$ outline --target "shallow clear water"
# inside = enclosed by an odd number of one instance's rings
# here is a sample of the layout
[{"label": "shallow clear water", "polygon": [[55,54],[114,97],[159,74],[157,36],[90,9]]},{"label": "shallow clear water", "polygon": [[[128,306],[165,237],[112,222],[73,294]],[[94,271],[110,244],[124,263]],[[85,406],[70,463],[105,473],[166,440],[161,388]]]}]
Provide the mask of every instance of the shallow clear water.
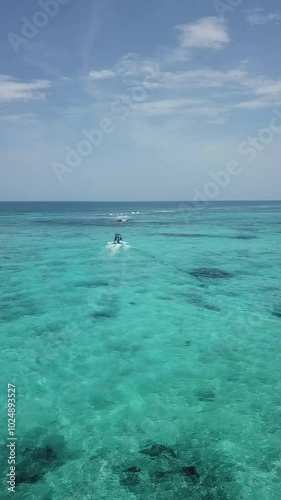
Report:
[{"label": "shallow clear water", "polygon": [[[5,475],[8,471],[6,383],[17,386],[17,497],[21,499],[67,500],[71,498],[107,500],[236,499],[276,499],[281,497],[281,364],[281,308],[280,285],[281,203],[216,203],[197,210],[191,204],[163,203],[84,204],[58,203],[0,204],[0,305],[1,399],[1,499],[9,498]],[[127,245],[118,249],[110,245],[115,232],[121,232]],[[117,221],[126,215],[130,218],[122,223]]]}]

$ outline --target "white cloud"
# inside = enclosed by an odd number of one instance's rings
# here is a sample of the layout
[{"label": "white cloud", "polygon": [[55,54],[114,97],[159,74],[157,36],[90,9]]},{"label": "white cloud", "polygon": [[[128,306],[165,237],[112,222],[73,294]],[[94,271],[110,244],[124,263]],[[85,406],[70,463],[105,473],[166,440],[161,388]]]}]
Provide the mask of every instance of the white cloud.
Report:
[{"label": "white cloud", "polygon": [[169,89],[170,88],[182,88],[191,86],[195,88],[200,88],[221,87],[227,84],[241,84],[247,76],[247,72],[239,69],[233,69],[224,71],[216,70],[209,68],[203,68],[199,70],[195,70],[171,72],[165,72],[159,73],[158,78],[159,86]]},{"label": "white cloud", "polygon": [[215,50],[224,48],[230,41],[230,39],[225,21],[216,17],[206,17],[199,20],[192,24],[180,25],[176,27],[179,33],[180,46],[184,49],[196,48],[201,49],[206,49],[210,48]]},{"label": "white cloud", "polygon": [[[280,103],[281,89],[281,81],[272,79],[262,75],[256,75],[246,70],[243,64],[239,67],[222,70],[209,67],[203,67],[196,69],[173,71],[163,69],[168,66],[161,61],[157,63],[150,59],[142,59],[134,54],[129,54],[119,60],[113,69],[114,74],[123,84],[142,85],[144,75],[149,75],[151,68],[155,68],[155,74],[153,78],[153,89],[147,94],[145,103],[132,103],[132,109],[137,116],[142,118],[155,117],[168,117],[178,115],[189,115],[193,120],[199,117],[207,118],[209,123],[219,125],[225,123],[234,111],[246,111],[253,112],[271,107]],[[112,94],[104,96],[104,101],[109,102]]]},{"label": "white cloud", "polygon": [[63,113],[66,116],[78,116],[86,114],[88,114],[89,110],[90,108],[91,110],[91,106],[87,105],[81,106],[75,105],[71,105],[70,107],[64,108]]},{"label": "white cloud", "polygon": [[105,69],[104,70],[96,71],[92,71],[89,73],[89,77],[93,80],[108,80],[115,78],[115,72],[111,70]]},{"label": "white cloud", "polygon": [[8,101],[21,100],[40,99],[44,98],[46,94],[46,90],[51,86],[51,82],[47,80],[35,80],[28,83],[24,82],[20,82],[10,76],[6,75],[0,75],[0,101]]},{"label": "white cloud", "polygon": [[166,99],[150,101],[135,105],[134,109],[136,113],[144,117],[161,116],[165,116],[179,114],[184,114],[188,113],[207,116],[210,117],[217,117],[224,109],[205,99],[187,98],[178,98],[176,99]]},{"label": "white cloud", "polygon": [[[252,73],[245,68],[245,62],[236,67],[222,70],[209,67],[199,67],[199,69],[181,70],[176,70],[159,56],[154,59],[143,58],[131,53],[121,58],[112,69],[120,83],[131,86],[142,85],[145,75],[150,76],[152,68],[154,72],[152,81],[153,86],[146,96],[146,101],[141,103],[131,103],[134,114],[141,118],[158,117],[168,118],[178,115],[188,115],[193,121],[201,117],[210,123],[220,125],[228,121],[233,112],[246,111],[251,113],[278,105],[281,98],[281,81]],[[105,102],[110,102],[112,92],[105,96],[103,88],[103,97]]]},{"label": "white cloud", "polygon": [[0,116],[0,120],[3,120],[9,122],[19,122],[24,121],[26,124],[26,122],[30,122],[34,123],[36,120],[36,115],[32,113],[26,113],[24,114],[9,114]]},{"label": "white cloud", "polygon": [[[167,89],[194,89],[198,94],[199,89],[205,89],[218,88],[222,89],[221,97],[229,97],[233,93],[250,95],[255,96],[259,96],[272,102],[276,99],[281,97],[281,80],[276,80],[268,78],[262,75],[255,75],[239,68],[222,71],[209,68],[204,68],[197,70],[170,72],[160,72],[158,76],[158,86]],[[255,104],[251,104],[249,108],[254,109],[254,107],[265,107],[264,101],[258,101],[264,104],[258,104],[255,100]]]},{"label": "white cloud", "polygon": [[113,70],[92,71],[90,74],[94,79],[114,78],[114,76],[135,76],[147,73],[152,70],[156,71],[160,64],[174,63],[188,60],[192,54],[192,49],[210,49],[214,50],[223,49],[230,41],[227,25],[224,20],[214,17],[206,17],[198,20],[192,23],[175,26],[178,34],[178,38],[176,46],[172,47],[162,47],[157,59],[153,58],[141,59],[135,53],[130,53],[120,58]]},{"label": "white cloud", "polygon": [[115,68],[117,74],[121,76],[136,76],[145,75],[151,72],[152,70],[155,71],[159,69],[159,65],[152,59],[145,59],[138,57],[135,53],[130,53],[120,58]]},{"label": "white cloud", "polygon": [[235,108],[245,110],[250,110],[248,111],[255,110],[263,109],[265,108],[273,106],[271,101],[261,100],[252,100],[250,101],[243,101],[234,105]]},{"label": "white cloud", "polygon": [[126,83],[126,78],[129,83],[136,83],[133,78],[138,78],[143,76],[154,75],[159,71],[159,64],[152,59],[145,59],[140,57],[136,54],[132,53],[128,53],[120,58],[112,69],[108,69],[99,71],[91,71],[89,74],[90,79],[98,81],[107,80],[111,80],[115,78],[122,78]]},{"label": "white cloud", "polygon": [[281,13],[265,13],[264,9],[258,8],[257,8],[247,12],[247,19],[250,24],[255,25],[266,25],[266,24],[274,22],[275,24],[279,25],[281,21]]},{"label": "white cloud", "polygon": [[269,82],[265,85],[262,85],[257,88],[256,90],[256,94],[259,95],[265,95],[274,97],[277,96],[281,96],[281,82],[280,80],[278,81],[267,81]]}]

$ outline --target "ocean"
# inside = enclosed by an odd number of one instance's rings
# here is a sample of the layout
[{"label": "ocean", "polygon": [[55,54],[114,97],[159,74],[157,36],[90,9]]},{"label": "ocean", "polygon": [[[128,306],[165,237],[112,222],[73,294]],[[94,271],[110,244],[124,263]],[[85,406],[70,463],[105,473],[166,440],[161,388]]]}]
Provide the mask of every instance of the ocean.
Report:
[{"label": "ocean", "polygon": [[[6,500],[13,494],[8,491],[10,444],[14,443],[16,450],[16,498],[32,500],[135,500],[227,500],[275,500],[281,497],[281,299],[280,293],[281,202],[219,202],[197,207],[188,202],[122,203],[0,203],[0,276],[1,428],[0,432],[1,462],[1,499]],[[124,245],[112,244],[115,232],[122,233]],[[8,417],[8,383],[10,390],[10,411]]]}]

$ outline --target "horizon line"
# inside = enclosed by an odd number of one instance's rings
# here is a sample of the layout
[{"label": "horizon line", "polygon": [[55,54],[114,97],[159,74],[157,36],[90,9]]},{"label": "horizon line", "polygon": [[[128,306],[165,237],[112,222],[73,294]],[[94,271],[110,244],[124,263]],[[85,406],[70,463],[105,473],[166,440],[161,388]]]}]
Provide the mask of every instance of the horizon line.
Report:
[{"label": "horizon line", "polygon": [[[0,203],[164,203],[194,203],[194,200],[166,200],[161,200],[0,200]],[[202,201],[202,203],[208,203],[245,202],[281,202],[281,199],[233,199],[229,200],[210,200]]]}]

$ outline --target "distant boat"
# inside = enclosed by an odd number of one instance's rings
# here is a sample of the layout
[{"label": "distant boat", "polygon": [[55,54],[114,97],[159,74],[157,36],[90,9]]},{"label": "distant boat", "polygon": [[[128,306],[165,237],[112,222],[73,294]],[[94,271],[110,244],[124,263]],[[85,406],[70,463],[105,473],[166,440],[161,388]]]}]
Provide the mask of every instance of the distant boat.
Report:
[{"label": "distant boat", "polygon": [[122,217],[118,216],[117,219],[118,222],[126,222],[129,218],[128,216],[124,216]]},{"label": "distant boat", "polygon": [[117,233],[116,232],[114,240],[114,244],[121,244],[122,242],[122,235]]}]

